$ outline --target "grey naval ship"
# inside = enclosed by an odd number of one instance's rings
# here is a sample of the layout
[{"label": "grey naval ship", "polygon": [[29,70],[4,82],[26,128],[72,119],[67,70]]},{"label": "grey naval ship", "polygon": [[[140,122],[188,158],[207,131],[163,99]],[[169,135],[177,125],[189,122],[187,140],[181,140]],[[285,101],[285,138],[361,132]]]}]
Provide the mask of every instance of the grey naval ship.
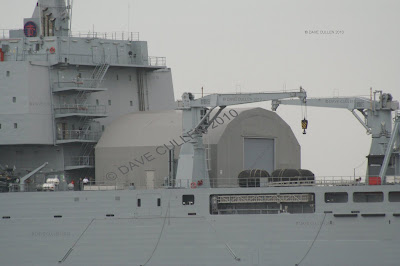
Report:
[{"label": "grey naval ship", "polygon": [[[71,2],[62,0],[38,0],[31,18],[23,19],[23,29],[3,30],[0,42],[0,165],[0,241],[0,265],[244,265],[248,266],[263,265],[400,265],[400,188],[399,184],[400,162],[400,121],[399,104],[390,94],[379,91],[371,92],[371,97],[308,98],[305,90],[239,94],[212,94],[196,98],[191,92],[184,93],[180,101],[175,102],[171,73],[164,58],[148,56],[147,42],[139,40],[139,33],[75,33],[71,31]],[[366,175],[361,177],[319,177],[300,166],[300,146],[289,125],[274,112],[281,105],[296,105],[348,109],[371,137],[371,147],[367,159]],[[273,110],[235,108],[240,104],[271,101]],[[301,123],[304,134],[308,123],[306,118]]]}]

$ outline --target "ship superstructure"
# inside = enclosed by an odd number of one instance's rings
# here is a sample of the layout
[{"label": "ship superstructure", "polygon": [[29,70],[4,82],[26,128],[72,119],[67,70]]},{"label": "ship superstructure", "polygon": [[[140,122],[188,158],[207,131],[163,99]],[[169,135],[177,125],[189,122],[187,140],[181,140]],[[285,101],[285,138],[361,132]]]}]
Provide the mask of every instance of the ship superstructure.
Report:
[{"label": "ship superstructure", "polygon": [[24,19],[24,29],[4,31],[0,40],[0,89],[1,93],[0,116],[0,164],[17,168],[17,174],[24,175],[27,171],[31,171],[45,162],[49,163],[42,173],[63,175],[67,182],[88,176],[94,178],[94,157],[93,148],[107,125],[115,118],[125,113],[150,110],[165,110],[174,108],[174,99],[171,72],[166,66],[165,57],[148,57],[147,42],[139,40],[139,33],[104,33],[72,34],[71,29],[71,5],[63,0],[39,0],[36,5],[32,17]]}]

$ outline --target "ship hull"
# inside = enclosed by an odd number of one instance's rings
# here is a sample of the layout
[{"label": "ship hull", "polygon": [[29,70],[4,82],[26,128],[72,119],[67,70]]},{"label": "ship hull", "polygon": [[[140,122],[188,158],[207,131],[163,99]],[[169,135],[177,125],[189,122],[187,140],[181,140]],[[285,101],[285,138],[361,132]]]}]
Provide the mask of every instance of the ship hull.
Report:
[{"label": "ship hull", "polygon": [[[41,193],[6,193],[0,195],[1,202],[0,211],[0,245],[2,265],[207,265],[399,265],[400,255],[397,251],[400,241],[400,218],[396,215],[400,209],[400,203],[369,203],[359,204],[353,203],[341,204],[340,209],[330,209],[332,205],[321,203],[321,197],[325,191],[332,191],[332,188],[301,188],[186,189],[166,189],[143,191],[126,190],[122,191],[45,192]],[[252,194],[269,193],[273,191],[282,193],[314,191],[316,208],[314,213],[301,213],[212,215],[210,209],[210,196],[216,194]],[[196,200],[193,205],[187,206],[182,205],[182,195],[193,194]],[[377,188],[363,187],[340,188],[349,191],[371,191]],[[378,190],[387,193],[398,186],[379,186]],[[142,206],[137,207],[139,198]],[[352,211],[360,212],[352,215]],[[339,216],[344,214],[353,216]]]}]

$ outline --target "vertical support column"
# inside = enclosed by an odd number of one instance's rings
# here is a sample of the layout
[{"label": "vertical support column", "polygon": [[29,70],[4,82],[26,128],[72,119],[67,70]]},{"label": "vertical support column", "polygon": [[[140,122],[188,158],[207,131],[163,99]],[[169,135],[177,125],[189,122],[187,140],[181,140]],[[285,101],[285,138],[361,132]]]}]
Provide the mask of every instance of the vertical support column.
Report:
[{"label": "vertical support column", "polygon": [[209,175],[206,164],[206,160],[205,149],[202,138],[202,134],[199,132],[188,132],[192,129],[196,128],[196,125],[199,124],[201,115],[200,115],[202,108],[193,107],[188,109],[183,109],[182,115],[183,133],[182,137],[186,141],[181,147],[177,169],[176,182],[177,186],[189,188],[193,182],[194,187],[200,187],[209,188],[210,186]]},{"label": "vertical support column", "polygon": [[386,184],[386,173],[393,150],[393,147],[398,135],[399,135],[400,125],[400,113],[397,113],[396,115],[395,122],[392,134],[386,149],[384,160],[382,165],[381,170],[379,175],[382,179],[382,184]]}]

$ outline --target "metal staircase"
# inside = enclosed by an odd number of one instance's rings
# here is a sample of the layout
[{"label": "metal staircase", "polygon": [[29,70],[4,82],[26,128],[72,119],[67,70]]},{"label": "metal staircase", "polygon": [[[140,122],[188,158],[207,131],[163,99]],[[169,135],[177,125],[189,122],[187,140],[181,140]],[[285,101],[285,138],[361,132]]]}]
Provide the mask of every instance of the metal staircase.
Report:
[{"label": "metal staircase", "polygon": [[[109,67],[108,63],[103,62],[96,65],[91,75],[91,79],[89,79],[88,88],[97,88],[100,86]],[[80,117],[79,122],[82,126],[82,135],[89,140],[96,139],[97,136],[94,135],[94,132],[91,127],[94,122],[92,118],[86,117]],[[87,142],[82,142],[81,147],[80,154],[79,158],[88,159],[83,161],[86,162],[88,167],[92,166],[90,158],[93,158],[93,153],[94,147],[93,143]],[[81,90],[76,97],[77,101],[81,104],[86,104],[88,94],[92,92],[89,90]]]},{"label": "metal staircase", "polygon": [[[100,86],[104,79],[104,77],[109,67],[109,63],[101,63],[97,64],[91,75],[91,79],[87,80],[89,81],[87,85],[88,88],[97,88]],[[85,104],[87,100],[87,94],[91,93],[91,91],[84,90],[80,90],[82,91],[79,91],[76,97],[78,103],[83,104]]]},{"label": "metal staircase", "polygon": [[98,88],[102,82],[105,75],[109,67],[109,64],[107,63],[99,63],[95,68],[92,74],[92,79],[89,85],[90,88]]}]

